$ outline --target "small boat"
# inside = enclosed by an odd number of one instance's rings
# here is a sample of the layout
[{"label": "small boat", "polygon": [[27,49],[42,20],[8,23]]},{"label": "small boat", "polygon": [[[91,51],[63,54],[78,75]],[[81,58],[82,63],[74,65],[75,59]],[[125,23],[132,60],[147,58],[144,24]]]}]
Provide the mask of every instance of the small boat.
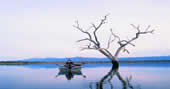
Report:
[{"label": "small boat", "polygon": [[59,73],[55,76],[57,77],[61,75],[65,75],[68,80],[70,80],[76,75],[83,76],[83,78],[86,78],[86,76],[82,74],[81,70],[82,66],[83,65],[78,64],[74,64],[71,68],[70,70],[67,66],[61,65],[63,66],[59,66]]},{"label": "small boat", "polygon": [[75,64],[70,68],[69,68],[66,66],[65,65],[59,66],[59,70],[62,71],[80,71],[82,67],[80,64]]}]

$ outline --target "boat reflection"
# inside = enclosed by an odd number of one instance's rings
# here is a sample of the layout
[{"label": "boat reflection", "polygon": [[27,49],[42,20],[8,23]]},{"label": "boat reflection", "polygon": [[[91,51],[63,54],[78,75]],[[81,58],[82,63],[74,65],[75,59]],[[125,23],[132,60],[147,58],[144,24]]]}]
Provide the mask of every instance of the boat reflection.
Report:
[{"label": "boat reflection", "polygon": [[81,67],[77,67],[69,69],[63,66],[60,66],[59,69],[59,71],[57,75],[55,76],[57,77],[61,75],[65,75],[66,79],[69,80],[73,79],[75,75],[76,76],[83,76],[81,77],[86,78],[86,76],[82,74],[81,69]]}]

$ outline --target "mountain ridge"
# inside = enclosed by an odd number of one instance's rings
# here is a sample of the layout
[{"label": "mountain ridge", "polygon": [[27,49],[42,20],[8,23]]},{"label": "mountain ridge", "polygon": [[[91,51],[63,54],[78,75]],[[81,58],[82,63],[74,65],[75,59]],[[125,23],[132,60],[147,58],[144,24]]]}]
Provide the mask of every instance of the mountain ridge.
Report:
[{"label": "mountain ridge", "polygon": [[[30,61],[34,62],[38,61],[37,62],[39,61],[48,62],[59,62],[68,61],[66,60],[71,59],[73,61],[109,61],[109,59],[108,58],[104,58],[90,57],[76,57],[62,58],[48,57],[46,58],[32,58],[20,60],[16,60],[19,61],[25,61],[32,62]],[[170,60],[170,56],[152,56],[148,57],[121,57],[117,59],[120,61],[139,61],[152,60],[156,61],[157,60]]]}]

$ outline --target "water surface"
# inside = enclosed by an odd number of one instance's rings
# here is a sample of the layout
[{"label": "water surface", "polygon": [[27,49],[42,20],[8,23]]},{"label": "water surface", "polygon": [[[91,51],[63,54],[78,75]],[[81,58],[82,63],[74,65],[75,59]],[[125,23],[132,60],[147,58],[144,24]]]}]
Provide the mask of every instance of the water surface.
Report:
[{"label": "water surface", "polygon": [[[56,65],[38,65],[18,66],[0,66],[0,89],[127,89],[170,89],[170,76],[169,78],[170,72],[170,64],[140,64],[122,64],[118,70],[116,71],[112,71],[112,76],[111,76],[107,74],[111,71],[111,64],[95,64],[91,65],[86,65],[81,69],[80,73],[75,74],[73,73],[71,78],[70,78],[65,74],[58,75],[60,71]],[[108,75],[105,80],[101,82],[101,80]],[[121,77],[122,79],[119,78]]]}]

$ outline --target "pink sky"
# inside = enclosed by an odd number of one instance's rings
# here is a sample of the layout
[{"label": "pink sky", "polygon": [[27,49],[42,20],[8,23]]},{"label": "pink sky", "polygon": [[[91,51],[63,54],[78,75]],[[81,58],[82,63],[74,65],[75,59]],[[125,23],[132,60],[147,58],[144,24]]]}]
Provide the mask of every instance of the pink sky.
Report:
[{"label": "pink sky", "polygon": [[[19,59],[35,57],[70,57],[74,56],[95,57],[105,57],[98,52],[94,51],[88,51],[80,52],[79,46],[85,44],[76,43],[75,41],[85,36],[73,28],[74,21],[78,19],[82,27],[89,28],[90,23],[99,21],[102,17],[108,13],[110,13],[108,20],[108,24],[103,27],[99,33],[100,38],[103,42],[108,39],[108,33],[110,28],[113,28],[114,32],[120,35],[122,38],[131,37],[133,36],[135,32],[129,24],[140,24],[143,28],[150,24],[156,30],[154,35],[146,35],[135,41],[136,47],[129,47],[130,53],[132,54],[128,55],[124,53],[120,56],[128,57],[126,56],[165,56],[170,55],[170,43],[169,39],[170,27],[170,1],[168,0],[125,0],[127,1],[121,0],[118,1],[114,0],[92,0],[94,1],[88,0],[84,1],[74,0],[26,0],[0,0],[0,25],[0,42],[1,40],[0,49],[0,60]],[[114,52],[115,46],[112,51]]]}]

